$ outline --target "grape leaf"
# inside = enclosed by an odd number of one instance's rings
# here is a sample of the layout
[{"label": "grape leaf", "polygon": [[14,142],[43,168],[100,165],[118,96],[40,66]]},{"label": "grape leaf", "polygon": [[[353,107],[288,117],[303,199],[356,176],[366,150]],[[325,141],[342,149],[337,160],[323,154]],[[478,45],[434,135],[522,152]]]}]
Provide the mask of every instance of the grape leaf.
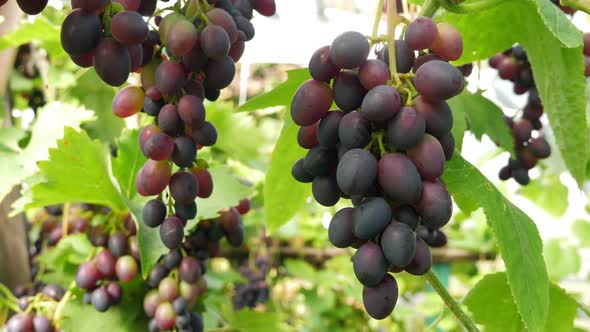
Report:
[{"label": "grape leaf", "polygon": [[457,205],[465,212],[474,212],[477,208],[482,207],[496,236],[497,242],[505,263],[511,291],[523,320],[527,328],[532,331],[540,331],[546,322],[549,304],[549,283],[546,266],[542,254],[542,243],[536,226],[531,219],[502,195],[477,169],[462,158],[459,154],[455,153],[454,157],[448,162],[445,172],[444,180]]},{"label": "grape leaf", "polygon": [[288,76],[287,80],[270,91],[264,94],[255,97],[238,107],[237,112],[252,111],[275,106],[289,106],[296,91],[302,83],[311,78],[307,68],[300,68],[287,71]]},{"label": "grape leaf", "polygon": [[269,332],[284,331],[280,324],[279,314],[271,312],[259,312],[248,309],[242,309],[244,310],[236,311],[227,317],[228,322],[231,327],[239,331],[260,332]]},{"label": "grape leaf", "polygon": [[529,185],[521,187],[518,192],[555,217],[563,216],[567,210],[568,206],[568,188],[562,183],[557,174],[544,176],[532,181]]},{"label": "grape leaf", "polygon": [[285,121],[279,138],[275,146],[272,156],[270,167],[266,176],[264,188],[264,207],[265,223],[271,230],[275,230],[284,224],[304,205],[305,201],[310,194],[310,188],[309,184],[299,183],[291,176],[291,169],[294,163],[305,155],[305,150],[298,145],[296,140],[298,127],[293,121],[288,113],[284,115]]},{"label": "grape leaf", "polygon": [[447,101],[450,107],[453,114],[453,124],[452,133],[455,141],[455,145],[456,149],[460,152],[462,151],[462,145],[465,133],[468,129],[467,127],[466,116],[464,111],[466,107],[462,98],[457,98],[458,96]]},{"label": "grape leaf", "polygon": [[139,130],[124,130],[121,136],[117,141],[117,157],[112,159],[112,164],[113,174],[117,180],[121,191],[127,199],[133,199],[137,194],[135,183],[135,179],[137,174],[147,159],[143,154],[139,145]]},{"label": "grape leaf", "polygon": [[524,46],[531,64],[537,87],[556,139],[557,144],[567,167],[580,186],[584,178],[586,161],[588,156],[588,140],[586,126],[586,100],[584,70],[584,60],[581,48],[582,39],[580,32],[572,28],[571,23],[564,22],[564,17],[546,0],[531,0],[527,1],[507,1],[490,9],[472,13],[468,15],[444,14],[436,18],[453,24],[461,32],[464,42],[464,56],[457,62],[466,63],[487,58],[510,47],[517,41]]},{"label": "grape leaf", "polygon": [[88,109],[94,111],[96,116],[96,120],[86,123],[83,127],[89,134],[92,139],[100,139],[106,142],[111,142],[120,136],[121,132],[125,126],[123,119],[113,115],[112,110],[112,101],[116,92],[114,88],[107,85],[100,79],[94,70],[88,70],[77,79],[76,85],[66,92],[69,96],[77,100]]},{"label": "grape leaf", "polygon": [[[474,286],[465,298],[464,303],[472,314],[476,323],[482,325],[486,332],[519,332],[524,330],[518,311],[511,295],[509,284],[505,273],[488,274]],[[568,332],[572,329],[576,313],[577,305],[576,301],[555,284],[552,284],[548,286],[550,300],[549,313],[547,323],[534,330],[535,331],[558,332]]]},{"label": "grape leaf", "polygon": [[69,202],[84,202],[108,206],[118,212],[125,212],[127,208],[124,199],[114,184],[111,174],[106,152],[102,144],[98,141],[91,141],[85,131],[78,132],[70,127],[65,127],[64,132],[64,138],[58,141],[57,147],[49,150],[49,160],[38,162],[44,180],[31,187],[32,200],[24,207],[29,208]]},{"label": "grape leaf", "polygon": [[0,153],[17,153],[21,150],[18,144],[19,140],[20,140],[26,136],[26,132],[18,128],[12,127],[4,128],[0,132]]},{"label": "grape leaf", "polygon": [[[48,149],[56,144],[57,139],[63,137],[63,126],[79,127],[82,122],[91,119],[93,113],[72,105],[56,102],[45,105],[37,111],[37,119],[31,129],[32,135],[28,144],[25,148],[3,154],[0,150],[0,171],[4,178],[0,183],[0,201],[11,191],[14,186],[20,184],[28,177],[37,172],[37,161],[46,159],[48,156]],[[15,147],[13,143],[11,146]]]},{"label": "grape leaf", "polygon": [[590,222],[589,222],[585,220],[577,220],[573,223],[572,228],[572,232],[575,237],[579,240],[580,244],[580,246],[586,248],[590,247]]},{"label": "grape leaf", "polygon": [[104,313],[98,312],[92,305],[88,305],[83,302],[83,291],[76,288],[72,290],[74,296],[71,300],[66,302],[63,312],[63,318],[59,327],[66,332],[74,331],[101,332],[105,331],[114,332],[143,331],[147,331],[148,322],[148,318],[143,312],[143,307],[142,303],[145,292],[145,286],[143,282],[137,280],[127,283],[121,283],[123,293],[122,302],[110,308]]},{"label": "grape leaf", "polygon": [[44,17],[39,16],[32,22],[27,22],[20,25],[13,31],[0,36],[0,50],[18,46],[29,43],[33,41],[41,42],[41,44],[44,48],[49,50],[51,54],[56,55],[63,54],[64,52],[60,40],[60,27],[52,23]]},{"label": "grape leaf", "polygon": [[545,242],[543,250],[544,256],[547,266],[551,267],[548,272],[551,278],[555,280],[559,280],[564,277],[569,275],[578,273],[580,269],[581,261],[577,248],[564,242],[563,240],[553,239]]}]

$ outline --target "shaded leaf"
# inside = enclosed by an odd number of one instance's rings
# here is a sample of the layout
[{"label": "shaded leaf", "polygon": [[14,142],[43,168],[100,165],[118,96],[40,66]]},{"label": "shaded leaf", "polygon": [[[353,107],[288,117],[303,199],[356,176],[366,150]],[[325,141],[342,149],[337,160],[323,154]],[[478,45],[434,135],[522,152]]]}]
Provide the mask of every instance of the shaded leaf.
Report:
[{"label": "shaded leaf", "polygon": [[518,192],[555,217],[560,217],[567,211],[568,205],[568,188],[562,183],[557,174],[549,176],[543,176],[536,180],[531,181],[529,185],[520,188]]},{"label": "shaded leaf", "polygon": [[577,248],[564,242],[563,240],[554,239],[544,242],[543,252],[546,264],[551,267],[548,271],[551,278],[555,280],[559,280],[564,277],[572,274],[576,274],[580,269],[581,259]]}]

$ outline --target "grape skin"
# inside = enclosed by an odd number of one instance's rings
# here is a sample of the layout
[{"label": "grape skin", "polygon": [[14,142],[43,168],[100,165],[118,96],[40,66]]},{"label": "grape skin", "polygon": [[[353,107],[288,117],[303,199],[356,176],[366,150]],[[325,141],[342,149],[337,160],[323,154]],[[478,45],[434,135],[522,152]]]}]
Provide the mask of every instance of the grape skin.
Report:
[{"label": "grape skin", "polygon": [[99,43],[93,56],[93,65],[99,77],[106,83],[112,86],[119,86],[126,82],[130,72],[131,66],[131,62],[129,54],[126,48],[122,47],[118,42],[111,38],[104,38]]},{"label": "grape skin", "polygon": [[464,87],[464,78],[459,70],[446,62],[437,60],[433,60],[424,64],[416,71],[415,82],[416,88],[421,95],[427,99],[433,101],[440,101],[452,98],[461,92]]},{"label": "grape skin", "polygon": [[412,229],[407,224],[396,222],[394,222],[389,224],[381,236],[380,243],[384,254],[390,266],[404,267],[410,263],[414,257],[416,249],[415,245],[416,245],[415,235]]},{"label": "grape skin", "polygon": [[328,233],[329,237],[329,241],[335,246],[339,248],[346,248],[352,245],[356,239],[353,232],[353,216],[354,208],[343,208],[337,212],[333,217],[329,225]]},{"label": "grape skin", "polygon": [[392,312],[395,307],[398,298],[399,290],[396,280],[390,275],[386,274],[382,282],[374,288],[368,287],[363,287],[363,303],[367,312],[372,318],[380,320],[388,317]]},{"label": "grape skin", "polygon": [[372,132],[371,128],[371,124],[365,117],[363,113],[354,111],[345,115],[340,122],[338,131],[341,144],[350,149],[355,148],[364,148],[370,141]]},{"label": "grape skin", "polygon": [[336,104],[343,112],[347,113],[355,110],[360,107],[367,92],[360,83],[357,73],[350,71],[342,71],[335,77],[333,85],[333,97]]},{"label": "grape skin", "polygon": [[379,183],[387,195],[394,200],[403,203],[411,204],[416,202],[420,199],[420,195],[422,191],[422,181],[418,172],[414,164],[405,155],[397,153],[391,153],[381,158],[378,164],[378,179]]},{"label": "grape skin", "polygon": [[360,247],[356,252],[352,259],[354,272],[359,282],[365,286],[374,287],[378,285],[382,281],[386,274],[386,261],[380,247],[374,243],[368,242]]},{"label": "grape skin", "polygon": [[377,161],[373,155],[368,151],[359,148],[347,151],[340,160],[337,167],[336,176],[339,188],[347,195],[364,195],[373,184],[377,174]]},{"label": "grape skin", "polygon": [[408,151],[407,154],[414,164],[423,179],[432,181],[442,176],[446,161],[444,152],[438,140],[434,137],[426,133],[420,143]]},{"label": "grape skin", "polygon": [[64,20],[60,34],[61,44],[64,50],[69,54],[75,56],[81,56],[93,50],[98,45],[101,33],[101,23],[99,18],[96,14],[79,9],[74,9]]},{"label": "grape skin", "polygon": [[404,39],[410,48],[417,51],[421,50],[428,49],[432,46],[436,39],[438,30],[435,22],[431,19],[427,17],[418,17],[407,26]]},{"label": "grape skin", "polygon": [[305,82],[297,91],[292,100],[290,112],[294,122],[300,126],[309,126],[319,121],[329,110],[333,101],[332,91],[326,83],[312,79]]},{"label": "grape skin", "polygon": [[362,102],[362,112],[367,119],[373,122],[377,122],[386,121],[393,118],[399,111],[401,106],[401,97],[396,89],[388,85],[379,85],[370,90],[365,96]]},{"label": "grape skin", "polygon": [[385,142],[399,150],[406,150],[411,148],[418,144],[424,135],[426,128],[426,122],[420,113],[416,112],[415,108],[411,107],[403,107],[397,115],[388,123],[385,135]]},{"label": "grape skin", "polygon": [[353,31],[349,31],[341,34],[333,40],[330,50],[330,56],[331,62],[339,68],[348,69],[352,69],[358,67],[366,60],[370,50],[369,42],[367,40],[361,33]]},{"label": "grape skin", "polygon": [[390,222],[392,218],[392,211],[387,202],[382,197],[370,197],[363,200],[359,205],[355,207],[354,216],[354,224],[353,231],[356,237],[367,240],[373,238],[382,232]]},{"label": "grape skin", "polygon": [[149,28],[143,17],[136,12],[128,11],[124,11],[116,14],[112,17],[110,29],[114,39],[126,46],[135,44],[139,44],[145,40],[148,36]]},{"label": "grape skin", "polygon": [[330,111],[321,119],[317,128],[317,140],[319,144],[326,147],[333,148],[339,143],[339,137],[338,132],[339,124],[344,114],[343,112],[336,110],[338,111]]},{"label": "grape skin", "polygon": [[318,203],[324,206],[333,206],[339,201],[340,197],[338,186],[336,179],[332,176],[318,176],[313,179],[312,185],[312,193],[314,197]]},{"label": "grape skin", "polygon": [[444,101],[436,102],[432,102],[420,96],[413,100],[415,109],[424,119],[426,126],[426,132],[436,137],[441,137],[450,133],[453,125],[453,114],[448,104]]},{"label": "grape skin", "polygon": [[312,56],[308,65],[310,74],[314,79],[321,81],[328,81],[335,77],[339,73],[339,68],[332,63],[330,59],[330,46],[326,45],[318,49]]},{"label": "grape skin", "polygon": [[422,192],[420,199],[415,206],[417,211],[420,215],[422,224],[423,224],[431,229],[439,229],[448,223],[451,217],[453,208],[451,196],[445,186],[439,182],[434,182],[424,181]]}]

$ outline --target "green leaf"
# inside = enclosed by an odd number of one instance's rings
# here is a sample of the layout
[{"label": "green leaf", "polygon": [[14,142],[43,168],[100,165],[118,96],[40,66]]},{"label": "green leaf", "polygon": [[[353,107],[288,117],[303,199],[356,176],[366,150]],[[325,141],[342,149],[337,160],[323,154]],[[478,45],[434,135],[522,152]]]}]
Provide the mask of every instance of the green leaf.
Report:
[{"label": "green leaf", "polygon": [[237,112],[252,111],[275,106],[289,106],[294,95],[299,86],[311,77],[307,68],[300,68],[287,71],[288,79],[284,82],[265,94],[260,95],[251,99],[242,105],[238,107]]},{"label": "green leaf", "polygon": [[26,132],[21,129],[13,127],[9,127],[7,128],[3,128],[0,132],[0,153],[17,153],[21,150],[18,144],[20,140],[26,136]]},{"label": "green leaf", "polygon": [[568,206],[568,188],[562,183],[557,174],[547,176],[543,176],[536,180],[531,181],[529,185],[520,188],[518,192],[554,216],[557,217],[563,216],[567,210]]},{"label": "green leaf", "polygon": [[41,16],[35,18],[34,22],[27,22],[20,25],[14,31],[7,33],[0,37],[0,50],[25,44],[35,41],[41,42],[42,46],[47,49],[50,49],[50,53],[57,54],[56,50],[60,49],[62,54],[63,52],[60,41],[60,28],[47,20],[47,19]]},{"label": "green leaf", "polygon": [[453,124],[452,133],[455,140],[455,145],[456,149],[460,152],[462,151],[462,145],[465,133],[468,130],[465,112],[466,106],[463,99],[458,96],[447,101],[450,107],[453,114]]},{"label": "green leaf", "polygon": [[304,279],[310,281],[315,281],[316,272],[312,265],[303,260],[290,259],[286,259],[284,264],[286,269],[290,274],[299,278]]},{"label": "green leaf", "polygon": [[260,155],[259,149],[263,140],[263,136],[257,128],[253,117],[248,114],[240,113],[233,113],[233,105],[230,103],[207,103],[207,120],[214,124],[219,134],[219,139],[214,148],[223,150],[226,154],[243,161],[252,161],[257,159]]},{"label": "green leaf", "polygon": [[543,251],[546,264],[551,267],[548,271],[551,278],[555,280],[559,280],[564,277],[572,274],[576,274],[580,269],[581,259],[577,248],[571,245],[564,243],[564,239],[552,239],[544,243]]},{"label": "green leaf", "polygon": [[122,130],[125,126],[124,120],[116,116],[112,112],[112,101],[116,92],[114,88],[107,85],[100,79],[94,70],[82,69],[87,71],[77,79],[76,84],[66,92],[69,96],[76,99],[88,109],[93,111],[96,115],[96,120],[85,124],[83,127],[93,139],[99,139],[106,142],[110,142],[119,137]]},{"label": "green leaf", "polygon": [[[507,278],[505,273],[488,274],[474,286],[465,298],[464,303],[472,314],[475,322],[483,326],[486,332],[519,332],[524,330],[521,319],[511,294]],[[567,294],[560,288],[553,283],[548,287],[550,299],[550,308],[547,323],[532,331],[561,332],[571,331],[576,313],[577,303]]]},{"label": "green leaf", "polygon": [[230,326],[238,331],[259,332],[269,332],[284,331],[280,324],[279,314],[270,312],[259,312],[248,309],[244,309],[239,311],[227,318]]},{"label": "green leaf", "polygon": [[572,231],[573,235],[577,238],[579,242],[581,247],[587,248],[590,247],[590,222],[589,222],[585,220],[575,220],[572,226]]},{"label": "green leaf", "polygon": [[563,15],[546,0],[507,1],[488,10],[471,13],[467,15],[447,14],[440,15],[437,19],[451,23],[461,32],[464,42],[464,51],[459,63],[467,63],[487,58],[510,47],[517,42],[521,43],[526,50],[535,78],[535,82],[554,133],[558,147],[567,167],[580,186],[584,178],[585,167],[588,155],[588,140],[586,126],[586,101],[583,54],[580,46],[582,41],[580,32],[572,28],[572,24],[565,21]]},{"label": "green leaf", "polygon": [[24,149],[20,149],[16,152],[3,153],[0,150],[0,173],[4,177],[0,184],[0,201],[12,190],[15,185],[21,184],[28,177],[36,173],[38,169],[37,164],[38,161],[47,159],[48,155],[48,149],[56,144],[57,139],[63,137],[63,126],[78,127],[83,121],[87,121],[92,117],[92,113],[80,108],[70,105],[57,102],[48,104],[37,110],[37,118],[31,129],[32,135],[28,144]]},{"label": "green leaf", "polygon": [[72,300],[66,302],[63,312],[63,320],[60,327],[65,332],[81,331],[90,332],[101,332],[106,331],[113,332],[146,331],[148,324],[148,318],[143,312],[143,298],[146,291],[144,283],[138,280],[128,283],[120,283],[123,290],[122,302],[110,308],[104,313],[98,312],[94,307],[83,302],[83,291],[76,288],[72,290],[74,296]]},{"label": "green leaf", "polygon": [[536,226],[532,220],[503,196],[477,169],[462,158],[459,154],[455,153],[454,157],[448,162],[444,180],[457,205],[465,212],[474,212],[477,208],[482,207],[494,232],[505,263],[511,291],[523,320],[527,328],[532,331],[539,331],[546,322],[549,304],[549,282],[544,260],[542,254],[542,243]]},{"label": "green leaf", "polygon": [[49,160],[38,163],[44,179],[32,187],[32,201],[26,204],[26,208],[38,207],[69,202],[84,202],[108,206],[118,212],[125,212],[127,208],[124,199],[114,184],[110,172],[106,148],[98,141],[91,141],[85,131],[78,132],[67,126],[64,132],[64,138],[58,141],[58,147],[49,151]]},{"label": "green leaf", "polygon": [[117,180],[121,191],[127,199],[133,199],[137,194],[135,183],[135,179],[137,174],[147,159],[143,154],[139,145],[139,130],[125,130],[117,142],[118,151],[117,153],[117,157],[112,159],[112,164],[113,174]]},{"label": "green leaf", "polygon": [[285,114],[285,121],[279,138],[275,146],[272,156],[270,167],[266,176],[264,188],[264,203],[265,223],[271,230],[275,230],[284,224],[296,214],[304,204],[306,199],[310,194],[310,185],[297,182],[291,175],[291,169],[294,163],[305,155],[305,150],[298,145],[296,139],[298,130],[298,126],[293,122],[289,114]]}]

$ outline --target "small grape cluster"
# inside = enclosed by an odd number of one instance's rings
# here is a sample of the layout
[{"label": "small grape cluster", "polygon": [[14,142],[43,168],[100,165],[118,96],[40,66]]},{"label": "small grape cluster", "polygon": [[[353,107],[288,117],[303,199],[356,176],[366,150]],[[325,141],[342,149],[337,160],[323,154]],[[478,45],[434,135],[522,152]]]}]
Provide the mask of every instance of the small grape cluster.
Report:
[{"label": "small grape cluster", "polygon": [[[338,36],[331,45],[322,47],[313,54],[309,64],[309,71],[313,79],[304,83],[295,94],[291,106],[291,116],[300,129],[297,137],[299,145],[309,150],[306,156],[295,163],[292,169],[293,178],[304,183],[312,183],[312,192],[316,201],[325,206],[333,206],[342,198],[350,198],[354,206],[341,209],[334,216],[329,225],[329,239],[334,246],[342,248],[351,247],[358,248],[353,258],[353,268],[356,276],[363,285],[363,301],[368,314],[377,319],[383,319],[391,313],[397,301],[398,291],[396,280],[388,272],[406,271],[415,275],[427,274],[431,265],[431,256],[427,243],[438,245],[446,243],[446,237],[438,230],[450,221],[452,210],[452,199],[442,179],[445,163],[454,154],[454,139],[451,132],[453,123],[452,112],[445,101],[463,91],[465,81],[461,71],[447,62],[460,58],[463,48],[460,33],[449,23],[434,23],[430,18],[420,17],[408,25],[403,39],[392,41],[396,55],[390,59],[389,48],[377,50],[377,59],[366,60],[371,50],[368,38],[357,32],[346,32]],[[397,73],[390,73],[389,60],[396,65]],[[330,111],[333,101],[340,109]],[[415,233],[419,225],[423,227],[417,237]]]},{"label": "small grape cluster", "polygon": [[151,318],[149,325],[149,331],[172,330],[175,326],[180,331],[203,331],[203,323],[200,315],[188,309],[195,304],[196,299],[206,291],[207,285],[203,277],[204,269],[202,263],[194,257],[190,256],[183,257],[179,250],[174,250],[163,257],[150,273],[147,282],[152,289],[145,295],[143,305],[145,313]]},{"label": "small grape cluster", "polygon": [[[233,303],[234,308],[239,310],[245,307],[254,308],[259,304],[265,303],[268,299],[270,294],[269,287],[266,278],[270,268],[271,260],[271,256],[267,249],[266,245],[258,245],[253,253],[253,261],[249,260],[245,261],[239,268],[241,275],[247,279],[248,283],[236,283],[234,288]],[[267,239],[263,231],[259,239],[261,244],[266,244]]]},{"label": "small grape cluster", "polygon": [[[123,291],[120,282],[130,282],[137,276],[140,266],[140,259],[138,245],[135,235],[135,226],[130,229],[116,231],[109,235],[98,228],[93,228],[90,234],[91,243],[100,248],[97,254],[90,260],[79,266],[75,279],[76,283],[78,287],[87,291],[84,296],[84,302],[93,305],[97,311],[102,312],[106,311],[112,306],[122,302]],[[132,221],[128,224],[134,224]]]},{"label": "small grape cluster", "polygon": [[37,284],[30,289],[24,286],[17,286],[14,291],[14,295],[18,298],[18,306],[21,311],[9,318],[6,325],[6,332],[52,332],[56,331],[55,327],[52,321],[52,316],[59,302],[65,294],[65,290],[59,286],[51,284],[47,285],[41,284]]},{"label": "small grape cluster", "polygon": [[[526,185],[530,183],[529,170],[535,167],[540,159],[548,158],[551,154],[551,147],[543,135],[543,125],[540,119],[544,113],[544,109],[536,87],[531,66],[524,48],[520,45],[516,45],[511,48],[490,58],[488,62],[491,67],[497,69],[500,78],[514,82],[514,92],[518,95],[528,93],[527,103],[521,112],[512,117],[505,116],[505,122],[510,127],[514,142],[516,158],[509,158],[508,164],[499,171],[499,179],[506,180],[512,178],[521,185]],[[590,77],[590,34],[586,33],[584,37],[584,55],[585,65],[584,74]]]},{"label": "small grape cluster", "polygon": [[[35,215],[31,223],[34,225],[40,225],[41,231],[39,238],[35,242],[35,250],[40,251],[43,242],[46,242],[49,247],[55,246],[61,240],[64,233],[63,216],[63,205],[53,205],[45,207]],[[65,232],[68,234],[84,233],[88,230],[90,223],[87,215],[92,214],[90,205],[71,205],[68,213],[69,217],[65,226]]]}]

